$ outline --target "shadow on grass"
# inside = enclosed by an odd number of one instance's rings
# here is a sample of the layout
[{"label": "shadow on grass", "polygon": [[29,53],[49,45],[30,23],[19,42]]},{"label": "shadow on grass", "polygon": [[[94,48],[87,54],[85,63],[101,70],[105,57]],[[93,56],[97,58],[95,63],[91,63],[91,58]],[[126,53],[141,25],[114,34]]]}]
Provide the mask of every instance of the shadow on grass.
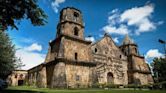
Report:
[{"label": "shadow on grass", "polygon": [[7,90],[0,91],[0,93],[44,93],[46,92],[41,92],[29,90],[15,90],[5,89]]}]

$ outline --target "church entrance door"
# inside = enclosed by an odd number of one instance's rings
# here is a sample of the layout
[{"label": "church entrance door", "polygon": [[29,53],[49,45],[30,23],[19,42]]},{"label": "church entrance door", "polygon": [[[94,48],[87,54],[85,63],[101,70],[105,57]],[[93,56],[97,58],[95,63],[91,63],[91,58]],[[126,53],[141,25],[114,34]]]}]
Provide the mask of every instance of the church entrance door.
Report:
[{"label": "church entrance door", "polygon": [[107,83],[112,84],[113,84],[113,80],[114,82],[113,78],[113,74],[110,72],[108,72],[107,75]]}]

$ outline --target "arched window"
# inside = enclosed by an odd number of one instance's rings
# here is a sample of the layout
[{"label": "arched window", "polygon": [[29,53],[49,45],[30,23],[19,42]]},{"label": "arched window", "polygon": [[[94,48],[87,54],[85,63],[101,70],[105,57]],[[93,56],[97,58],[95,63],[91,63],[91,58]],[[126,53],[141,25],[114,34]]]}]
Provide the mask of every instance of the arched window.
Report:
[{"label": "arched window", "polygon": [[79,17],[79,14],[77,12],[74,12],[74,17],[77,17],[75,18]]},{"label": "arched window", "polygon": [[77,36],[78,36],[78,32],[79,30],[76,26],[74,29],[74,35]]},{"label": "arched window", "polygon": [[76,12],[75,11],[73,15],[74,17],[74,21],[76,22],[79,18],[79,14]]},{"label": "arched window", "polygon": [[95,48],[95,53],[97,53],[97,48]]},{"label": "arched window", "polygon": [[121,54],[119,57],[122,58]]},{"label": "arched window", "polygon": [[135,52],[137,55],[137,49],[135,47]]}]

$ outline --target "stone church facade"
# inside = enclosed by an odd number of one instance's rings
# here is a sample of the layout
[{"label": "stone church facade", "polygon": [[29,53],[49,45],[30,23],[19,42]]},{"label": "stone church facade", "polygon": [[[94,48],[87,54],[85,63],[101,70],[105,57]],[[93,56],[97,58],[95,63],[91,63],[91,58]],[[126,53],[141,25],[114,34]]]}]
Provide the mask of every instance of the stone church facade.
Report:
[{"label": "stone church facade", "polygon": [[153,79],[148,65],[145,62],[144,57],[140,56],[138,52],[137,46],[127,35],[125,38],[121,46],[117,46],[109,35],[106,33],[102,39],[94,43],[85,40],[84,35],[84,25],[81,11],[77,9],[71,7],[63,8],[60,14],[60,18],[59,22],[57,26],[57,31],[55,39],[49,43],[49,47],[47,55],[45,59],[45,62],[39,65],[28,70],[28,81],[29,85],[32,85],[40,87],[59,88],[83,88],[90,87],[94,84],[98,83],[105,84],[118,84],[122,85],[133,84],[139,84],[143,85],[146,84],[153,83]]}]

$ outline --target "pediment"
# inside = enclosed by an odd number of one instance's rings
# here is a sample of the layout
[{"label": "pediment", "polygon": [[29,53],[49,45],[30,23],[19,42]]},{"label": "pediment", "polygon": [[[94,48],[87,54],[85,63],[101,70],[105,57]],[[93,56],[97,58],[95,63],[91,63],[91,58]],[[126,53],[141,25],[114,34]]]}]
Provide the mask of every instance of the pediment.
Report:
[{"label": "pediment", "polygon": [[119,48],[115,43],[111,37],[112,36],[106,35],[104,35],[104,37],[95,43],[91,45],[92,52],[93,54],[106,56],[109,57],[107,56],[111,57],[115,57],[119,58],[123,57],[125,60],[125,56],[124,55]]}]

